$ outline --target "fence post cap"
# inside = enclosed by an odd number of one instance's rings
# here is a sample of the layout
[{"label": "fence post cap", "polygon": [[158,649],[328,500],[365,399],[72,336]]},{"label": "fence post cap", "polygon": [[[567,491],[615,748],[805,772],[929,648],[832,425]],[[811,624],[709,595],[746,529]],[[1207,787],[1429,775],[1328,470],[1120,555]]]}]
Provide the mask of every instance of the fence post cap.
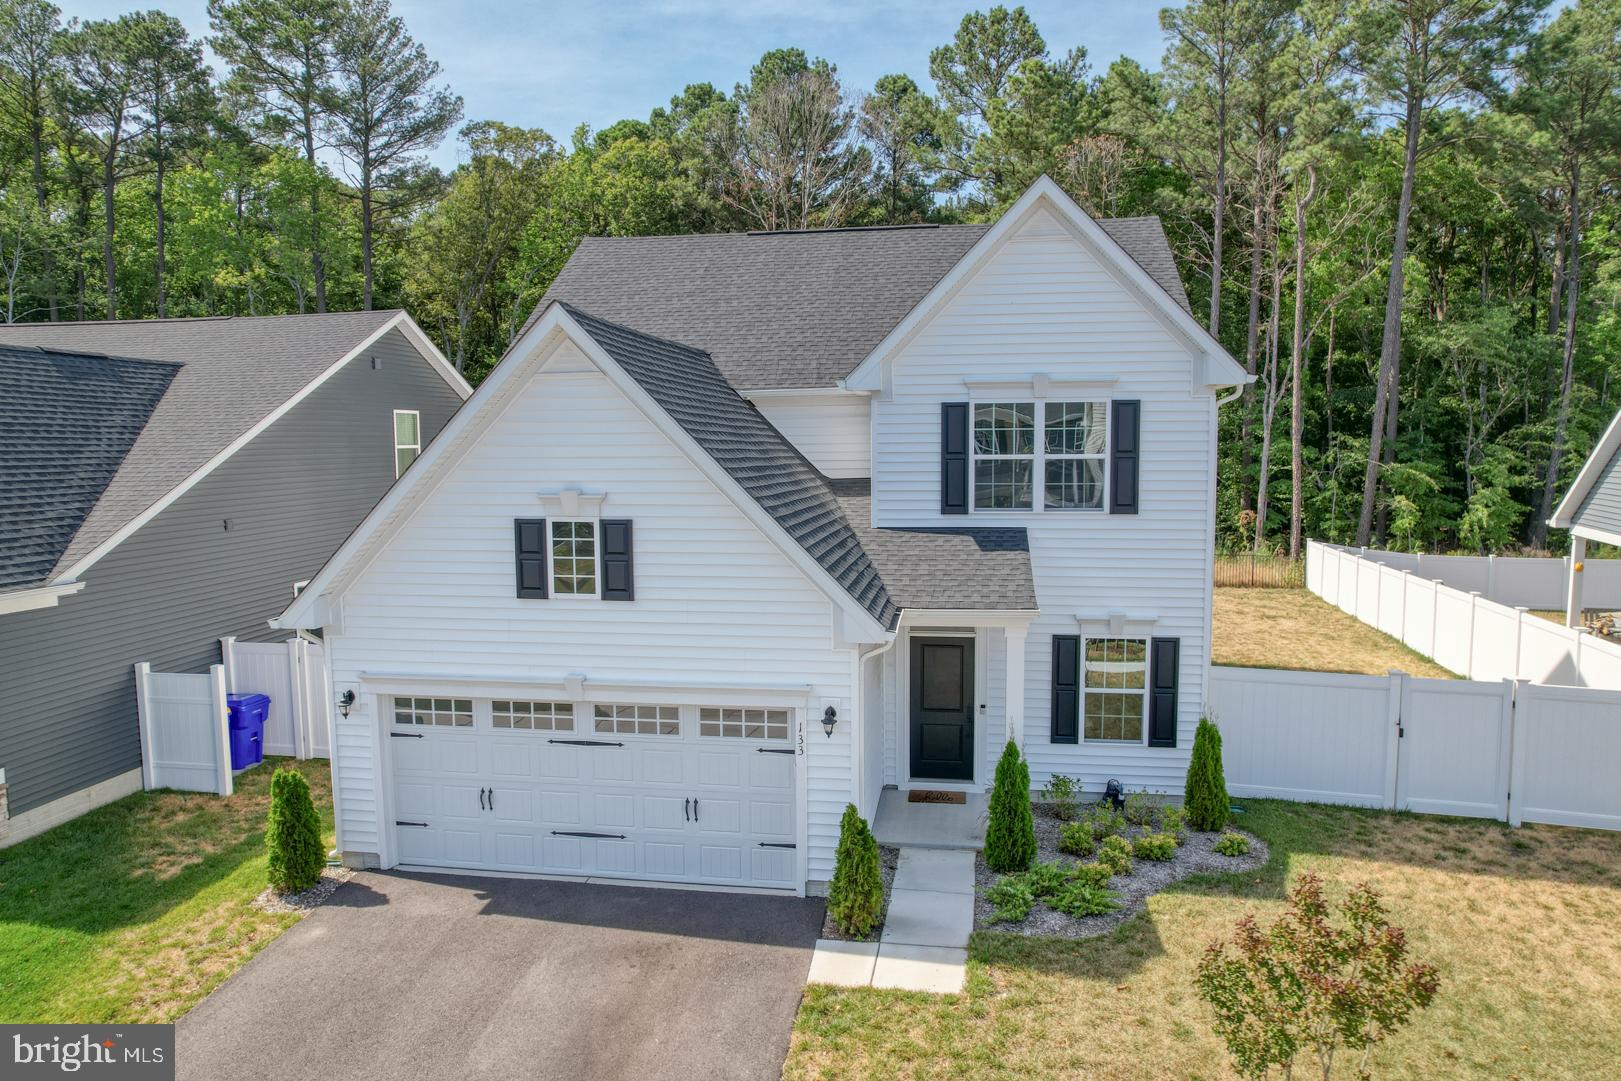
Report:
[{"label": "fence post cap", "polygon": [[1516,605],[1512,607],[1514,607],[1517,612],[1524,613],[1530,611],[1529,606]]}]

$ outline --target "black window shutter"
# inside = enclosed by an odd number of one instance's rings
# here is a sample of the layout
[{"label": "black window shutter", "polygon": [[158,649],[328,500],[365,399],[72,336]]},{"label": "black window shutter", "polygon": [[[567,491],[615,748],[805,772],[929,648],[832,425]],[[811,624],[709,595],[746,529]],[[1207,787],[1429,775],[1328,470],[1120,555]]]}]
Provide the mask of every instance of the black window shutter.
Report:
[{"label": "black window shutter", "polygon": [[1052,712],[1050,730],[1050,743],[1077,743],[1080,706],[1080,637],[1073,635],[1054,635],[1052,641]]},{"label": "black window shutter", "polygon": [[967,514],[969,509],[968,498],[969,475],[969,404],[962,402],[943,402],[941,408],[941,514]]},{"label": "black window shutter", "polygon": [[632,524],[630,520],[605,520],[601,520],[601,598],[606,601],[630,601],[634,599],[632,557]]},{"label": "black window shutter", "polygon": [[547,597],[547,533],[545,519],[515,519],[515,531],[516,597],[528,599],[543,599]]},{"label": "black window shutter", "polygon": [[1153,747],[1176,747],[1179,674],[1179,638],[1156,637],[1151,640],[1150,688],[1150,720],[1149,745]]},{"label": "black window shutter", "polygon": [[1110,463],[1110,514],[1138,514],[1140,421],[1140,400],[1114,400],[1112,405]]}]

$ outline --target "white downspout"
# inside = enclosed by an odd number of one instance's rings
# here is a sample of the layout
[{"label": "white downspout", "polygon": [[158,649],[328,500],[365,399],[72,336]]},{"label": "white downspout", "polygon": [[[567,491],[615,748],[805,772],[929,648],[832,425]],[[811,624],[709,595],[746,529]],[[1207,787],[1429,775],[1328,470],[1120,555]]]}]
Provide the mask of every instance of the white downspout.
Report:
[{"label": "white downspout", "polygon": [[[867,661],[881,655],[894,647],[900,635],[898,623],[896,631],[888,641],[869,650],[856,652],[853,679],[854,698],[859,704],[859,717],[863,724],[862,737],[869,721],[867,703],[865,699],[864,666]],[[856,803],[859,809],[864,787],[864,738],[853,738],[851,755],[853,780],[856,788]],[[871,817],[876,818],[876,805],[871,809]]]}]

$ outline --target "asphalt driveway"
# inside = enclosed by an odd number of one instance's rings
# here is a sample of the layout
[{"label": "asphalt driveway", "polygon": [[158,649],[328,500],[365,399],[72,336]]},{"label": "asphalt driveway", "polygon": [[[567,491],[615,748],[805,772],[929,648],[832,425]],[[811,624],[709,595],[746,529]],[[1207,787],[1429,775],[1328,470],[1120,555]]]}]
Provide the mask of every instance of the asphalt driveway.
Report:
[{"label": "asphalt driveway", "polygon": [[179,1078],[202,1081],[305,1078],[344,1081],[547,1078],[704,1081],[778,1078],[822,915],[823,902],[788,898],[478,877],[362,873],[339,889],[325,906],[287,932],[178,1022],[176,1053]]}]

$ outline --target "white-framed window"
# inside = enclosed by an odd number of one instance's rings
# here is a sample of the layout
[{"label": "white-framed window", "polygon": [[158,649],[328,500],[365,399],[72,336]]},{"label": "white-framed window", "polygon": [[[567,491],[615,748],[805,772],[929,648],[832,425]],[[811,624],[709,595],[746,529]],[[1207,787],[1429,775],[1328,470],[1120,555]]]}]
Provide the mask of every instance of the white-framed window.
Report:
[{"label": "white-framed window", "polygon": [[1018,402],[972,402],[972,506],[977,511],[1102,510],[1105,506],[1108,435],[1108,403],[1104,401],[1036,401]]},{"label": "white-framed window", "polygon": [[408,697],[396,696],[392,699],[395,724],[431,726],[469,727],[473,725],[472,700],[456,698]]},{"label": "white-framed window", "polygon": [[663,705],[598,704],[593,707],[594,730],[598,733],[641,735],[680,736],[679,707]]},{"label": "white-framed window", "polygon": [[1148,639],[1133,637],[1090,637],[1085,639],[1082,660],[1083,679],[1082,728],[1085,742],[1145,743],[1147,725]]},{"label": "white-framed window", "polygon": [[582,519],[553,519],[549,521],[550,539],[551,588],[554,596],[597,597],[599,592],[597,521]]},{"label": "white-framed window", "polygon": [[492,704],[492,726],[497,729],[508,729],[550,731],[574,731],[573,703],[563,702],[550,702],[494,700]]},{"label": "white-framed window", "polygon": [[789,711],[785,709],[714,707],[700,707],[699,712],[699,737],[741,738],[746,739],[783,740],[789,739]]},{"label": "white-framed window", "polygon": [[395,409],[393,413],[394,462],[396,479],[402,475],[409,466],[419,456],[421,448],[419,411]]}]

